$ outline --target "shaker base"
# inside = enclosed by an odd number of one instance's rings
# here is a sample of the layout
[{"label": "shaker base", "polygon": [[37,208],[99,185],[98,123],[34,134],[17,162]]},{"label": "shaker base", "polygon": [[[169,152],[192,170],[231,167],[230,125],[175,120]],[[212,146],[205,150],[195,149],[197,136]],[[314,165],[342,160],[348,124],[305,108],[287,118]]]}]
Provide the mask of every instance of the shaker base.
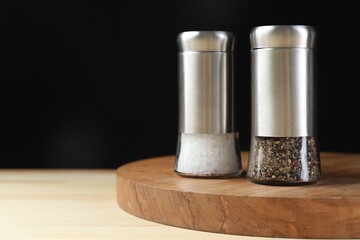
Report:
[{"label": "shaker base", "polygon": [[179,172],[175,170],[173,171],[178,175],[183,177],[196,178],[233,178],[241,176],[242,171],[238,172],[222,174],[197,174],[185,173]]},{"label": "shaker base", "polygon": [[307,182],[303,181],[297,182],[293,182],[275,181],[269,181],[259,180],[251,178],[248,178],[250,182],[251,181],[253,183],[265,185],[282,186],[295,186],[310,185],[315,184],[318,182]]}]

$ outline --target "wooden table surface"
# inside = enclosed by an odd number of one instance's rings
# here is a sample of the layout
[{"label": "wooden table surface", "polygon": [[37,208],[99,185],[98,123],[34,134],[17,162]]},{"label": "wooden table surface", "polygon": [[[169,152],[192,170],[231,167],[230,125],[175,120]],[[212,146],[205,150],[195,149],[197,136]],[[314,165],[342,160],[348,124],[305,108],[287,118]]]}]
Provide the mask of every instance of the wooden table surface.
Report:
[{"label": "wooden table surface", "polygon": [[118,207],[116,200],[116,170],[11,170],[1,169],[0,174],[0,239],[4,240],[23,239],[21,240],[44,239],[56,240],[61,239],[85,239],[89,240],[96,239],[102,240],[111,239],[154,239],[158,240],[165,239],[207,239],[212,240],[219,239],[223,240],[232,239],[255,239],[270,240],[267,238],[251,237],[203,232],[164,225],[144,220],[128,214]]}]

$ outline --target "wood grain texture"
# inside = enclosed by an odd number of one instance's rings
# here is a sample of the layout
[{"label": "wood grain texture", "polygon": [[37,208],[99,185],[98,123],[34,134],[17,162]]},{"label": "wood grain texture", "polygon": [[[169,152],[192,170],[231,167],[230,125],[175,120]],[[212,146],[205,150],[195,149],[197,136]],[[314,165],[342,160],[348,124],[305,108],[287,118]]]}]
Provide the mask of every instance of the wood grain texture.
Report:
[{"label": "wood grain texture", "polygon": [[203,232],[168,226],[144,220],[128,214],[118,207],[116,199],[116,170],[83,170],[79,169],[69,170],[10,170],[0,169],[0,240],[111,240],[133,240],[137,239],[146,240],[191,240],[198,239],[221,240],[267,240],[263,238],[237,237],[239,236]]},{"label": "wood grain texture", "polygon": [[[154,222],[196,230],[229,234],[264,237],[317,238],[360,238],[360,154],[332,153],[321,153],[322,177],[317,184],[302,186],[274,186],[258,185],[247,180],[244,173],[239,178],[225,179],[197,179],[181,177],[173,173],[175,156],[170,156],[141,160],[124,165],[117,169],[117,202],[122,209],[131,214]],[[246,169],[248,154],[242,152],[243,169]]]}]

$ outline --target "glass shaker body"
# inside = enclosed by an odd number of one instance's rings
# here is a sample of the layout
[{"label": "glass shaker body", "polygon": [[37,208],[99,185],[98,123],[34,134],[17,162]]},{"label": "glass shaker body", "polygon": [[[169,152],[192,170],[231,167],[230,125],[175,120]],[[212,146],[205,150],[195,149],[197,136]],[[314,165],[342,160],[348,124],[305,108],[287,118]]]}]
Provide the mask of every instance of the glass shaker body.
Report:
[{"label": "glass shaker body", "polygon": [[300,25],[279,25],[277,26],[260,26],[253,29],[250,35],[251,44],[252,72],[252,134],[247,173],[247,177],[253,182],[262,184],[279,185],[295,185],[318,182],[321,175],[320,156],[318,148],[318,140],[316,136],[316,119],[315,114],[316,108],[314,66],[314,55],[315,31],[313,27]]},{"label": "glass shaker body", "polygon": [[179,56],[178,78],[179,94],[179,125],[177,151],[174,171],[179,175],[189,177],[202,177],[207,178],[230,177],[241,174],[241,162],[239,142],[235,115],[235,97],[233,73],[233,54],[235,38],[232,33],[223,31],[190,31],[178,34]]}]

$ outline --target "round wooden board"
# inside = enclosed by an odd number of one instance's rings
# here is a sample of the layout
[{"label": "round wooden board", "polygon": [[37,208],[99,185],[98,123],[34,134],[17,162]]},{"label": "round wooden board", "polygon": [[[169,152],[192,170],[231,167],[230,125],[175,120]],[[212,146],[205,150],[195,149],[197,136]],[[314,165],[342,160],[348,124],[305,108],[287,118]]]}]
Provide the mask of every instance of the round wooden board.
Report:
[{"label": "round wooden board", "polygon": [[[155,222],[189,229],[220,233],[264,237],[319,238],[360,238],[360,154],[332,153],[321,153],[322,177],[317,184],[302,186],[273,186],[261,185],[250,182],[245,176],[245,171],[240,177],[229,179],[198,179],[182,177],[175,174],[173,170],[175,156],[169,156],[140,160],[120,166],[117,170],[117,202],[122,209],[135,216]],[[245,151],[242,155],[243,169],[246,169],[248,155]]]}]

